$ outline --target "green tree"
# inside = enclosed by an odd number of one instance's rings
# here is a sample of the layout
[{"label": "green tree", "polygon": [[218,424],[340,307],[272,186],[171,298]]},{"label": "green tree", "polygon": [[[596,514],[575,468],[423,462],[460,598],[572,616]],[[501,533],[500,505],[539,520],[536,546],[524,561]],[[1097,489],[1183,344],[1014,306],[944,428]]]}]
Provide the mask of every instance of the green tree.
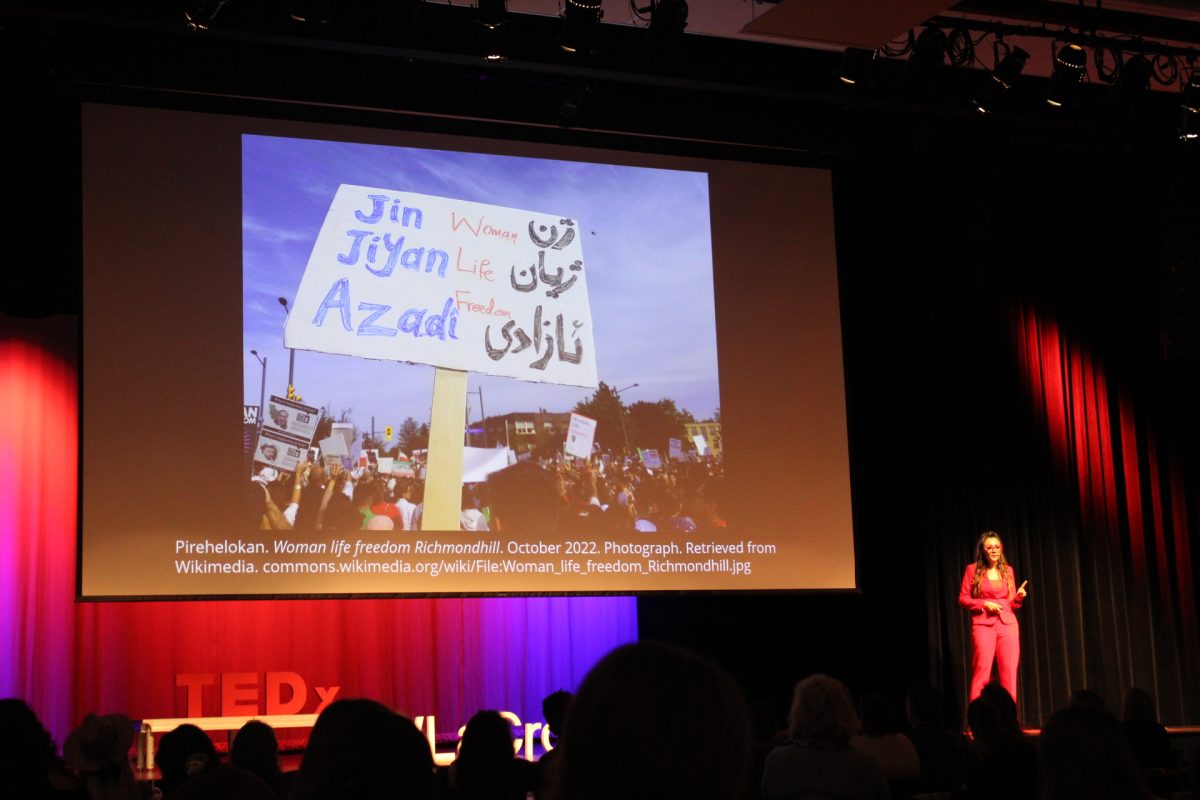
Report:
[{"label": "green tree", "polygon": [[685,439],[685,423],[694,422],[694,417],[689,411],[677,409],[674,400],[663,398],[656,402],[639,401],[628,406],[628,416],[631,440],[636,447],[657,449],[665,460],[669,438]]},{"label": "green tree", "polygon": [[[595,419],[597,423],[594,440],[602,450],[622,451],[625,446],[622,418],[628,423],[627,411],[624,407],[618,394],[604,382],[600,382],[596,391],[590,398],[577,404],[574,409],[576,413]],[[631,430],[630,444],[633,440]]]},{"label": "green tree", "polygon": [[400,449],[407,455],[411,456],[414,450],[427,449],[429,440],[429,424],[418,424],[414,418],[408,416],[401,424],[397,431],[397,439]]}]

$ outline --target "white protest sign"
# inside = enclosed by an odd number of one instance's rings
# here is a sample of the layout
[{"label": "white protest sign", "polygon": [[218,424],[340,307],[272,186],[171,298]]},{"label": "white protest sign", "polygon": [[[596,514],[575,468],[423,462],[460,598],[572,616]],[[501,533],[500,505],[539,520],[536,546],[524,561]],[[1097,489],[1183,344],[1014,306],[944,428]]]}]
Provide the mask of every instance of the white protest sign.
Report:
[{"label": "white protest sign", "polygon": [[307,444],[284,434],[280,434],[265,427],[261,430],[257,440],[253,459],[255,463],[271,466],[281,471],[294,472],[301,456],[306,450]]},{"label": "white protest sign", "polygon": [[328,437],[320,441],[320,445],[321,451],[324,456],[349,456],[349,450],[343,437],[335,434]]},{"label": "white protest sign", "polygon": [[696,433],[692,438],[697,450],[698,454],[705,455],[708,449],[704,436]]},{"label": "white protest sign", "polygon": [[669,460],[683,460],[682,441],[677,438],[668,438],[668,456]]},{"label": "white protest sign", "polygon": [[596,426],[596,420],[572,412],[563,451],[568,455],[587,460],[591,455]]},{"label": "white protest sign", "polygon": [[661,459],[660,455],[656,449],[647,449],[641,451],[641,455],[643,463],[648,469],[661,469],[663,465]]},{"label": "white protest sign", "polygon": [[315,243],[285,327],[286,347],[379,359],[422,363],[456,370],[512,377],[524,380],[596,388],[597,373],[581,241],[576,221],[562,216],[394,190],[342,184],[335,195]]},{"label": "white protest sign", "polygon": [[353,423],[344,423],[336,422],[331,424],[331,435],[337,436],[343,440],[346,450],[342,455],[357,455],[352,450],[354,444],[356,440]]},{"label": "white protest sign", "polygon": [[494,448],[486,448],[464,447],[463,483],[478,483],[486,480],[490,474],[505,468],[509,465],[509,451],[508,447]]},{"label": "white protest sign", "polygon": [[319,419],[319,409],[281,397],[272,395],[269,400],[262,422],[264,428],[303,441],[303,447],[307,449],[313,438]]}]

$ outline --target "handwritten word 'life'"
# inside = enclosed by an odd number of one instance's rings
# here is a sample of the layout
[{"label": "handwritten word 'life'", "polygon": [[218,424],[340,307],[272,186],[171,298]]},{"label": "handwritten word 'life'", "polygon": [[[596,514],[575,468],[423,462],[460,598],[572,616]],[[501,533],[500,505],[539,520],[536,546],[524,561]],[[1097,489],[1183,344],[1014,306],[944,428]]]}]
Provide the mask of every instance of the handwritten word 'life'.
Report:
[{"label": "handwritten word 'life'", "polygon": [[[490,324],[485,330],[484,344],[488,356],[496,362],[511,352],[518,353],[533,345],[535,353],[541,353],[542,339],[541,329],[550,325],[549,320],[542,320],[543,308],[537,305],[532,326],[532,338],[525,330],[516,327],[516,320],[509,320],[500,330],[500,335],[505,339],[505,346],[501,349],[493,346],[490,337]],[[555,325],[555,336],[545,333],[545,353],[529,365],[533,369],[544,370],[557,347],[558,360],[573,364],[579,364],[582,358],[583,346],[577,335],[583,323],[573,320],[574,353],[567,352],[565,343],[563,315],[558,313]],[[512,348],[514,334],[518,343],[517,348]]]},{"label": "handwritten word 'life'", "polygon": [[[392,310],[388,304],[360,302],[357,307],[358,311],[368,312],[368,316],[360,322],[357,328],[357,336],[395,336],[397,332],[411,334],[415,339],[424,336],[442,340],[457,339],[456,328],[459,313],[452,298],[447,298],[440,314],[430,313],[430,309],[410,308],[400,314],[395,326],[381,325],[375,322]],[[351,317],[351,299],[348,279],[342,278],[334,283],[314,316],[312,324],[317,327],[323,326],[328,312],[333,309],[339,312],[341,324],[346,331],[352,330]]]}]

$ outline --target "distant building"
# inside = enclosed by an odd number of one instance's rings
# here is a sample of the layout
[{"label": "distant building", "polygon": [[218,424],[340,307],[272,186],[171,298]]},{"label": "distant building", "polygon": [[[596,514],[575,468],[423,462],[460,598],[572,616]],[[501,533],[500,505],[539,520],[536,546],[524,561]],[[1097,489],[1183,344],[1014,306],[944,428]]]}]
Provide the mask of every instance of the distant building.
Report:
[{"label": "distant building", "polygon": [[703,422],[685,423],[687,443],[693,446],[695,442],[694,437],[698,435],[702,437],[714,455],[720,456],[723,451],[721,427],[721,422],[707,421]]},{"label": "distant building", "polygon": [[[501,416],[489,417],[485,420],[486,444],[478,434],[473,433],[471,437],[471,445],[494,447],[502,443],[518,453],[533,451],[539,443],[549,438],[557,443],[559,450],[565,441],[571,414],[567,412],[540,412],[514,412]],[[478,429],[476,423],[471,430]]]}]

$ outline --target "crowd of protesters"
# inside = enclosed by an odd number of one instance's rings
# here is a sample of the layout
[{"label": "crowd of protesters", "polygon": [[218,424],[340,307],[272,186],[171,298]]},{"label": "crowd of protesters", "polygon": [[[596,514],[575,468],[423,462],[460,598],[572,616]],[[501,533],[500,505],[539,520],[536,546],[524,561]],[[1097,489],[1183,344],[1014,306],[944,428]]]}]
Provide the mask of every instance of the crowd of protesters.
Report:
[{"label": "crowd of protesters", "polygon": [[[723,466],[718,457],[672,462],[656,469],[645,466],[637,457],[580,459],[564,458],[520,461],[490,474],[486,480],[462,485],[460,530],[587,534],[719,532],[724,527]],[[413,531],[422,529],[425,484],[422,463],[407,466],[414,476],[380,474],[374,465],[348,469],[337,463],[302,462],[293,473],[280,473],[272,468],[260,469],[246,488],[246,519],[253,528],[346,531],[361,530]]]},{"label": "crowd of protesters", "polygon": [[748,704],[737,684],[712,661],[673,645],[648,642],[618,647],[591,669],[575,695],[557,691],[542,704],[555,746],[534,765],[514,756],[514,731],[497,711],[480,711],[465,725],[456,759],[448,769],[436,768],[429,743],[409,719],[369,699],[336,700],[319,715],[296,772],[282,772],[274,731],[260,720],[248,723],[235,737],[224,759],[204,730],[187,723],[160,737],[156,755],[161,778],[134,774],[130,753],[136,723],[122,715],[90,716],[67,738],[61,754],[32,711],[19,699],[0,700],[0,782],[6,797],[123,800],[226,798],[233,800],[383,800],[810,800],[958,800],[1039,798],[1043,800],[1146,800],[1196,797],[1196,753],[1175,754],[1145,692],[1133,688],[1126,697],[1124,724],[1093,692],[1079,691],[1048,718],[1034,738],[1021,728],[1014,699],[998,684],[992,684],[967,708],[968,732],[947,724],[943,697],[929,686],[912,686],[906,699],[906,726],[884,695],[864,695],[856,704],[848,687],[826,675],[811,675],[796,685],[785,727],[769,703]]}]

